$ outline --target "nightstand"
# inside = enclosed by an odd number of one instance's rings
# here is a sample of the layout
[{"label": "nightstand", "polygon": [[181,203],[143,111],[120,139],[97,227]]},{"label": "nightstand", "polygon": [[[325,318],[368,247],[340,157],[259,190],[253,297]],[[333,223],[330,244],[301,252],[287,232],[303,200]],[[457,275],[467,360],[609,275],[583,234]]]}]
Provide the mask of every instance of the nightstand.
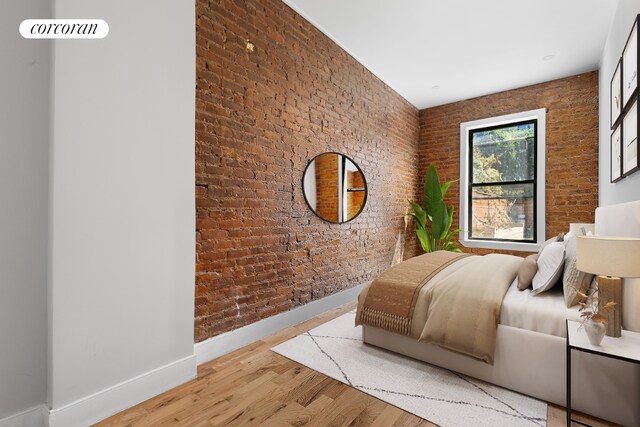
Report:
[{"label": "nightstand", "polygon": [[584,329],[579,330],[581,323],[576,321],[567,320],[566,325],[567,330],[566,349],[566,412],[567,426],[570,426],[572,422],[583,425],[588,425],[571,418],[571,351],[575,350],[636,364],[640,364],[640,333],[633,332],[622,330],[622,337],[616,338],[605,336],[600,346],[594,346],[590,344],[588,338]]}]

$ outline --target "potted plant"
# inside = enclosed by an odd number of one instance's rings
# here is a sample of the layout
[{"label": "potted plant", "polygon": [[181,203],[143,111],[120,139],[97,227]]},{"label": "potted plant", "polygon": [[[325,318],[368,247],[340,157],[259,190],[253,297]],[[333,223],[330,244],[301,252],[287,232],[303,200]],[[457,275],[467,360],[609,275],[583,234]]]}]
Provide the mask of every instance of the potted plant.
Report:
[{"label": "potted plant", "polygon": [[458,242],[453,240],[453,236],[463,230],[457,229],[451,230],[451,226],[453,221],[454,206],[446,206],[443,199],[448,189],[454,181],[449,181],[441,184],[436,169],[431,163],[426,176],[424,188],[424,199],[423,206],[417,203],[408,200],[413,209],[412,215],[415,219],[415,231],[424,252],[431,252],[442,250],[457,252],[461,252],[458,246]]},{"label": "potted plant", "polygon": [[599,313],[600,309],[608,312],[614,308],[616,303],[611,301],[601,306],[598,294],[598,290],[595,289],[590,294],[587,290],[587,294],[578,291],[578,294],[583,301],[579,301],[581,317],[583,318],[582,325],[585,329],[590,343],[595,346],[599,346],[605,334],[606,330],[607,318]]}]

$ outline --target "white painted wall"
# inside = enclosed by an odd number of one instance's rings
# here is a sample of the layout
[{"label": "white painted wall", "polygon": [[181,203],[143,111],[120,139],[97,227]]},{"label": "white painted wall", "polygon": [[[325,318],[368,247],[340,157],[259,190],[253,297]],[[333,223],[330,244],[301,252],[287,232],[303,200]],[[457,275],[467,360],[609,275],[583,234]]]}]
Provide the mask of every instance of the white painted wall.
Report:
[{"label": "white painted wall", "polygon": [[602,56],[599,74],[599,200],[599,206],[608,205],[636,200],[640,200],[640,171],[616,183],[610,183],[610,135],[611,137],[609,104],[610,94],[610,82],[636,16],[640,11],[640,0],[620,0]]},{"label": "white painted wall", "polygon": [[49,113],[49,74],[51,45],[48,41],[25,40],[18,34],[18,25],[24,18],[45,18],[51,15],[50,0],[36,0],[24,1],[0,0],[0,50],[2,54],[0,70],[0,419],[44,403],[46,392],[47,324],[47,200]]},{"label": "white painted wall", "polygon": [[194,133],[195,97],[195,6],[193,1],[155,0],[55,0],[54,16],[58,18],[93,18],[107,20],[111,33],[103,40],[61,40],[54,42],[53,63],[50,253],[50,370],[49,403],[54,412],[96,393],[116,399],[120,383],[193,355],[194,271],[195,262]]}]

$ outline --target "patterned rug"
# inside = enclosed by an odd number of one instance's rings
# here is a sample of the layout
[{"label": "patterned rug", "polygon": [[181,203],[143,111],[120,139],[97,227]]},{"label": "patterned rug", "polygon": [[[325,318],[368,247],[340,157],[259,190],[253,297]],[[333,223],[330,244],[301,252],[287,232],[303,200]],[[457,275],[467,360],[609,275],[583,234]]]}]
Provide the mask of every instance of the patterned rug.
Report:
[{"label": "patterned rug", "polygon": [[272,351],[418,416],[444,427],[453,426],[546,426],[547,403],[462,375],[365,344],[361,340],[361,327],[354,327],[355,310],[274,347]]}]

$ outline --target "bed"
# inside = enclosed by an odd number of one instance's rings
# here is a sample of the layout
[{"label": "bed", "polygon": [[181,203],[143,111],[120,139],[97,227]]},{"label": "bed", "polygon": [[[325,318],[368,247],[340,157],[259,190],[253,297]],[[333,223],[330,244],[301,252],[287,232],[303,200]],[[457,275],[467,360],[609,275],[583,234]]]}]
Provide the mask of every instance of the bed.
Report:
[{"label": "bed", "polygon": [[[565,319],[579,319],[578,307],[566,308],[561,290],[553,290],[533,297],[529,291],[518,291],[513,283],[509,288],[502,302],[496,336],[492,364],[404,335],[368,325],[363,325],[363,342],[489,382],[542,400],[565,406],[565,364],[566,360]],[[572,405],[573,409],[620,424],[632,426],[640,425],[640,366],[575,351],[572,366]],[[600,235],[640,237],[640,201],[597,208],[595,230]],[[623,328],[640,333],[640,279],[625,280],[623,287]],[[360,308],[369,288],[365,288],[358,299]]]}]

